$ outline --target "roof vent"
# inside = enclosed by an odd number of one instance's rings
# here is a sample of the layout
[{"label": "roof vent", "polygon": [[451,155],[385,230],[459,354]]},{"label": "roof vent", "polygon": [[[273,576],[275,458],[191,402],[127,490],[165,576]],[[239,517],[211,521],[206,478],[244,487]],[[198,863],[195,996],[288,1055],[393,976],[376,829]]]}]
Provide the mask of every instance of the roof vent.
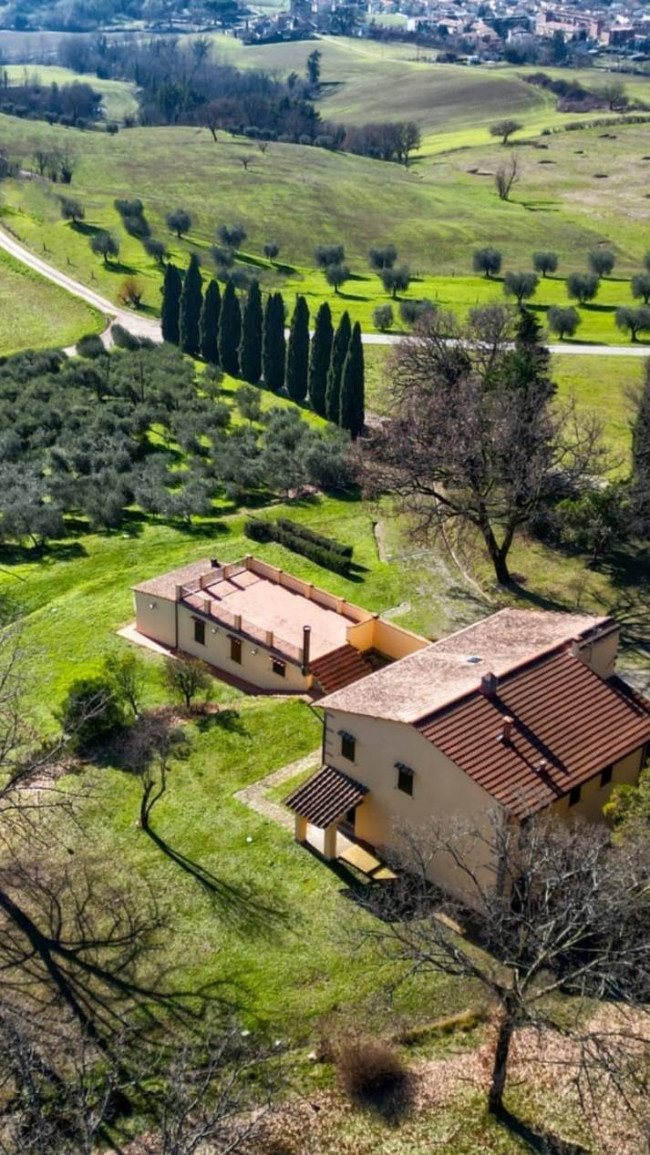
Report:
[{"label": "roof vent", "polygon": [[543,776],[547,774],[548,768],[548,762],[544,759],[539,762],[536,768],[537,773]]},{"label": "roof vent", "polygon": [[217,558],[211,558],[210,560],[210,564],[212,569],[218,569],[220,564]]},{"label": "roof vent", "polygon": [[471,655],[466,659],[468,664],[477,664],[482,661],[481,657],[477,655]]},{"label": "roof vent", "polygon": [[492,672],[487,672],[482,676],[480,686],[480,692],[487,697],[493,696],[496,692],[498,687],[498,680],[496,675]]},{"label": "roof vent", "polygon": [[502,730],[500,736],[500,740],[505,744],[510,745],[512,741],[512,735],[514,724],[514,719],[510,716],[504,715],[502,719]]}]

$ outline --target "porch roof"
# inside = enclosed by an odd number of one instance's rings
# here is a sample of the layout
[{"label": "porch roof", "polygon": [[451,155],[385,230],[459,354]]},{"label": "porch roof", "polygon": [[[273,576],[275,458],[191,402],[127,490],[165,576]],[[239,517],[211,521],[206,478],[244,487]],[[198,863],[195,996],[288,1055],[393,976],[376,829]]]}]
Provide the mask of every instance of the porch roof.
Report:
[{"label": "porch roof", "polygon": [[316,827],[325,828],[360,803],[368,792],[368,788],[329,765],[325,765],[285,800],[285,805]]}]

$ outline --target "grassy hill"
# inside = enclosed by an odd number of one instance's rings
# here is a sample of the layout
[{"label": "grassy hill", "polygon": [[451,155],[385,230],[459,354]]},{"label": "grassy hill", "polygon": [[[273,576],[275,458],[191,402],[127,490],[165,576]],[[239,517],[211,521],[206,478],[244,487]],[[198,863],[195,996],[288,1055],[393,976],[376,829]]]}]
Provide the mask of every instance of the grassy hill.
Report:
[{"label": "grassy hill", "polygon": [[0,355],[5,355],[27,347],[38,348],[73,345],[83,334],[100,330],[104,325],[103,317],[82,302],[0,253]]},{"label": "grassy hill", "polygon": [[93,88],[102,94],[102,107],[107,120],[123,121],[126,116],[137,115],[138,104],[135,94],[135,85],[126,82],[100,78],[95,76],[87,77],[76,73],[69,69],[51,65],[6,65],[4,69],[12,83],[23,83],[26,78],[29,83],[38,83],[45,86],[55,83],[59,85],[81,82],[90,83]]},{"label": "grassy hill", "polygon": [[[369,328],[374,306],[388,299],[377,277],[368,270],[368,247],[393,240],[415,277],[408,295],[429,297],[441,307],[463,312],[490,299],[502,299],[502,284],[472,275],[472,252],[479,245],[494,244],[503,251],[504,269],[529,269],[533,251],[553,247],[560,256],[559,276],[541,284],[535,304],[543,312],[550,303],[567,303],[564,277],[572,270],[584,268],[588,251],[600,244],[612,245],[618,255],[615,276],[603,282],[597,302],[584,310],[579,339],[596,342],[625,340],[613,325],[616,306],[631,303],[628,281],[650,246],[647,206],[647,126],[617,125],[616,130],[592,129],[544,137],[515,147],[522,173],[509,204],[497,199],[493,172],[512,151],[487,140],[482,147],[422,159],[410,168],[323,150],[273,142],[263,155],[253,142],[221,135],[216,145],[207,130],[186,127],[127,130],[114,137],[0,117],[0,129],[6,148],[29,168],[35,148],[43,143],[63,145],[78,157],[71,192],[85,204],[86,222],[74,230],[60,221],[57,186],[36,180],[4,183],[3,217],[19,238],[114,299],[125,274],[137,273],[144,281],[146,307],[159,309],[160,272],[137,242],[123,233],[113,205],[114,197],[141,196],[156,236],[168,236],[163,216],[173,206],[189,208],[195,221],[186,243],[169,238],[173,257],[185,265],[189,246],[201,251],[207,271],[211,268],[210,245],[221,222],[241,221],[249,232],[242,259],[268,286],[276,284],[288,293],[305,292],[313,308],[327,296],[337,314],[346,307]],[[314,267],[313,249],[318,242],[343,241],[354,277],[336,297]],[[91,254],[87,239],[96,228],[113,228],[122,236],[121,263],[107,268]],[[282,245],[278,269],[259,257],[265,240],[273,238]]]}]

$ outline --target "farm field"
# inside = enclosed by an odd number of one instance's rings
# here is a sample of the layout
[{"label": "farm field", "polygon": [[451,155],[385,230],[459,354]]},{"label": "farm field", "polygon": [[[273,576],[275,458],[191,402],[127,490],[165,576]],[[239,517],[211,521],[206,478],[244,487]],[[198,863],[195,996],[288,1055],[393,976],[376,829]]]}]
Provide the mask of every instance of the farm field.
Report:
[{"label": "farm field", "polygon": [[[613,323],[616,306],[632,303],[627,279],[641,267],[643,255],[650,247],[646,194],[648,162],[643,160],[647,143],[644,126],[620,126],[608,136],[606,173],[600,129],[547,137],[534,148],[520,146],[521,176],[509,204],[498,200],[491,175],[506,153],[498,144],[424,160],[409,168],[311,148],[273,143],[264,155],[249,142],[222,136],[216,146],[206,131],[193,128],[130,130],[113,137],[18,122],[0,117],[3,137],[28,166],[39,141],[61,142],[78,158],[71,192],[85,204],[86,221],[75,229],[61,222],[56,187],[36,180],[5,183],[1,218],[19,239],[114,300],[124,275],[137,274],[145,284],[144,305],[159,310],[160,269],[145,256],[140,243],[124,234],[112,204],[116,196],[141,196],[155,235],[168,237],[164,215],[171,205],[187,207],[195,217],[192,231],[182,243],[169,238],[172,257],[184,265],[189,247],[196,247],[210,270],[210,244],[220,222],[242,221],[249,233],[240,260],[267,285],[285,289],[289,305],[294,292],[304,292],[312,309],[328,298],[337,316],[345,307],[369,329],[374,307],[390,299],[367,264],[369,246],[393,241],[414,275],[408,296],[430,298],[441,308],[465,313],[477,304],[502,297],[502,285],[471,274],[472,252],[482,243],[501,248],[505,269],[529,269],[533,251],[553,246],[560,258],[558,276],[541,283],[533,305],[543,314],[550,303],[568,303],[561,274],[585,267],[589,249],[610,244],[618,257],[614,275],[602,282],[597,301],[581,310],[580,342],[626,342]],[[343,241],[353,277],[336,296],[312,264],[315,243]],[[106,267],[89,252],[88,237],[98,228],[115,229],[122,243],[120,262]],[[277,268],[258,256],[266,239],[276,239],[281,247]]]},{"label": "farm field", "polygon": [[121,122],[127,116],[137,115],[138,106],[135,94],[135,86],[125,82],[100,78],[93,75],[88,77],[76,73],[69,69],[53,65],[8,65],[4,66],[3,70],[8,76],[11,83],[23,83],[26,77],[28,83],[38,83],[44,85],[56,84],[60,85],[81,82],[89,83],[94,89],[102,94],[102,105],[105,119]]},{"label": "farm field", "polygon": [[5,355],[27,347],[38,348],[73,345],[84,333],[99,331],[104,327],[104,320],[96,311],[2,254],[0,254],[0,355]]}]

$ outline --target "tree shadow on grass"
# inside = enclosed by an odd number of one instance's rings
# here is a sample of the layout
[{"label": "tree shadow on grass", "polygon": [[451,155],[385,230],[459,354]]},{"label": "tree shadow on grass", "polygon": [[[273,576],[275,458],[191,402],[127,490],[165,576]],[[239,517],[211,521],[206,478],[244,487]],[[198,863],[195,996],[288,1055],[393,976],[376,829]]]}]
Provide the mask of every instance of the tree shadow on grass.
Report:
[{"label": "tree shadow on grass", "polygon": [[512,1135],[523,1141],[527,1146],[529,1151],[538,1153],[538,1155],[588,1155],[588,1149],[581,1144],[566,1140],[548,1133],[537,1130],[512,1113],[503,1106],[497,1117],[502,1126]]},{"label": "tree shadow on grass", "polygon": [[139,271],[135,266],[127,265],[119,261],[108,261],[103,263],[105,271],[122,275],[136,275]]},{"label": "tree shadow on grass", "polygon": [[219,729],[242,736],[247,736],[251,733],[242,720],[239,711],[233,708],[225,707],[212,712],[200,715],[196,721],[196,728],[201,733],[205,733],[214,728]]},{"label": "tree shadow on grass", "polygon": [[225,882],[212,872],[173,847],[150,827],[146,831],[147,835],[162,852],[183,871],[189,875],[201,886],[221,915],[233,926],[244,932],[253,932],[258,936],[269,937],[290,923],[287,910],[279,905],[271,905],[256,895],[251,888]]},{"label": "tree shadow on grass", "polygon": [[21,564],[37,561],[41,564],[52,564],[62,561],[74,560],[87,556],[87,551],[80,542],[61,541],[47,543],[43,545],[5,544],[0,544],[0,565]]}]

